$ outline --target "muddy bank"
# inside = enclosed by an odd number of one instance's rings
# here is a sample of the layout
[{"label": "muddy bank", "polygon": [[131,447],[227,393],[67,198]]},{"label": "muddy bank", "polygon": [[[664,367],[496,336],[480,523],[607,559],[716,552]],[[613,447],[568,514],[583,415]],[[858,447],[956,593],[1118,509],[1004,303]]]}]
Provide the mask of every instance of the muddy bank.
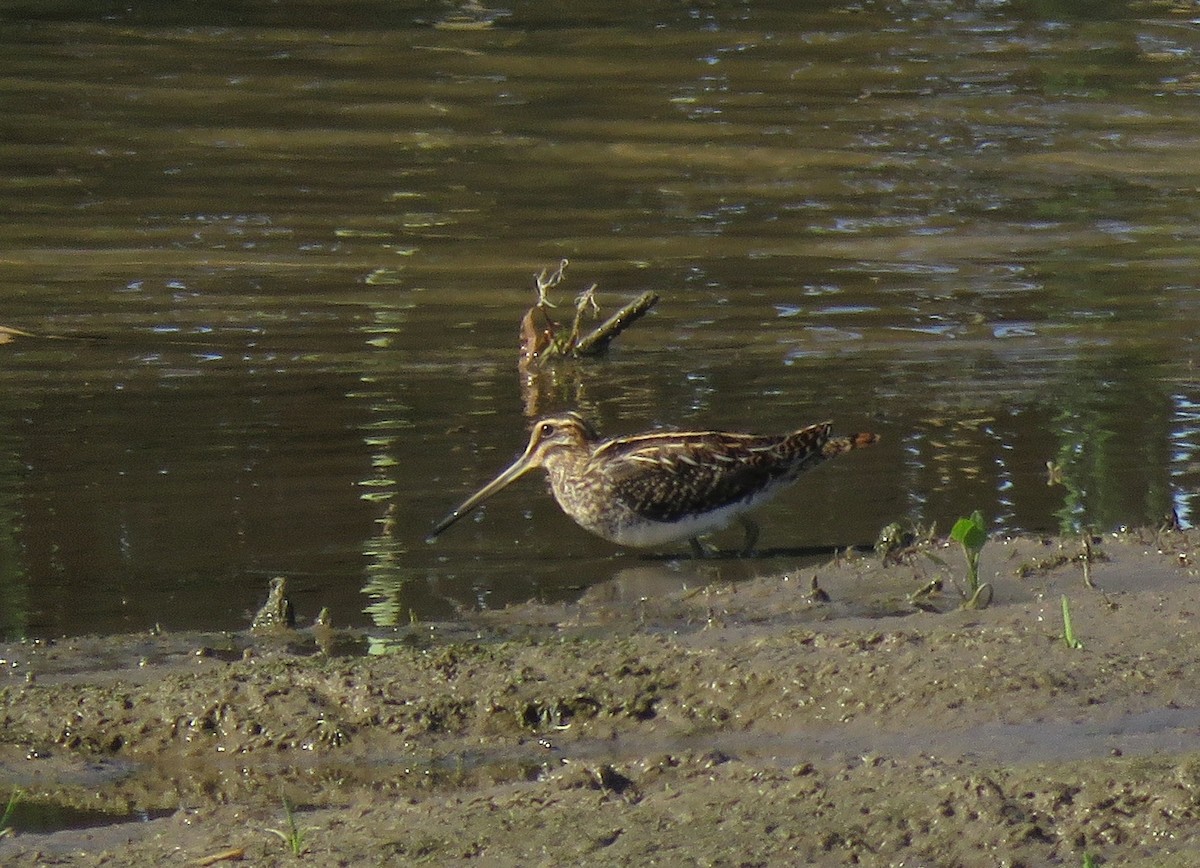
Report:
[{"label": "muddy bank", "polygon": [[[817,569],[696,585],[654,561],[567,606],[524,606],[386,635],[280,629],[245,635],[142,635],[15,645],[0,651],[0,795],[21,788],[13,834],[0,841],[3,864],[193,864],[217,855],[267,864],[293,861],[288,836],[311,864],[451,863],[592,864],[1082,864],[1085,852],[1102,864],[1189,864],[1200,842],[1200,709],[1197,552],[1190,534],[1145,532],[1096,539],[1088,550],[1079,539],[1017,539],[985,546],[981,574],[995,586],[991,607],[962,611],[951,578],[962,576],[961,554],[938,545],[920,546],[885,565],[873,554],[841,558]],[[1061,598],[1066,594],[1080,649],[1064,643]],[[296,806],[292,832],[283,802]]]}]

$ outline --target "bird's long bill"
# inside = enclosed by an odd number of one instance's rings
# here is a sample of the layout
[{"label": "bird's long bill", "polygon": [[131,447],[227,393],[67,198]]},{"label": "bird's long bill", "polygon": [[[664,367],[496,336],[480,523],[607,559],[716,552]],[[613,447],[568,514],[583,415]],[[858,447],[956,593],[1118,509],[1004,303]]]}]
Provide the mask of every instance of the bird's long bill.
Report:
[{"label": "bird's long bill", "polygon": [[522,456],[490,482],[466,500],[436,525],[427,539],[431,541],[456,522],[470,513],[484,501],[523,475],[535,466],[531,463],[531,454],[528,450]]}]

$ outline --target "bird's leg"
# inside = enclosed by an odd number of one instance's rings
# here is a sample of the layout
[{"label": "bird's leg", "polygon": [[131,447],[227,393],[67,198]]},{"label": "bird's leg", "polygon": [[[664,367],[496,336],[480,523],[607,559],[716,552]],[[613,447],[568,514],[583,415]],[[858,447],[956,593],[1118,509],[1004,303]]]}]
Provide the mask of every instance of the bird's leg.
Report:
[{"label": "bird's leg", "polygon": [[698,537],[690,537],[689,541],[693,554],[696,559],[703,559],[708,557],[709,553],[700,541]]},{"label": "bird's leg", "polygon": [[739,522],[742,526],[744,530],[744,545],[740,555],[743,557],[751,557],[755,552],[755,548],[759,535],[759,527],[753,520],[743,515],[738,517]]}]

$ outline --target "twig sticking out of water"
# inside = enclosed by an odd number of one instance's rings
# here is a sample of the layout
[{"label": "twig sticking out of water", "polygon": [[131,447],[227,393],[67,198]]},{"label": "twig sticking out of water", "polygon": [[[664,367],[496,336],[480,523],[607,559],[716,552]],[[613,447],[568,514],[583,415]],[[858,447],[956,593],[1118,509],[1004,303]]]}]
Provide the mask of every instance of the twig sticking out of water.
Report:
[{"label": "twig sticking out of water", "polygon": [[599,315],[595,283],[575,299],[575,313],[570,329],[565,335],[561,334],[562,327],[551,318],[549,310],[556,307],[549,299],[549,292],[562,282],[569,260],[563,258],[554,271],[544,268],[533,276],[537,300],[524,316],[521,323],[520,367],[525,370],[547,358],[574,358],[601,355],[618,335],[647,313],[660,300],[656,292],[646,292],[619,310],[600,325],[582,337],[584,317],[589,308],[594,316]]},{"label": "twig sticking out of water", "polygon": [[596,355],[604,352],[612,340],[648,312],[659,300],[658,294],[651,291],[647,291],[612,315],[602,324],[578,342],[575,348],[575,355],[579,356]]}]

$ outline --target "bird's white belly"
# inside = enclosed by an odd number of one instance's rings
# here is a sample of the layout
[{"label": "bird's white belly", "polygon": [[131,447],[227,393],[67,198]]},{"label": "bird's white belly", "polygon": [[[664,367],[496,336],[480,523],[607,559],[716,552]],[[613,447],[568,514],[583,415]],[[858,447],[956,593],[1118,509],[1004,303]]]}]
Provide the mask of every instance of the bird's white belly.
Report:
[{"label": "bird's white belly", "polygon": [[622,526],[609,533],[600,534],[623,546],[638,547],[653,547],[688,539],[724,528],[740,514],[757,505],[758,499],[748,501],[741,501],[698,515],[686,517],[673,522],[643,521]]}]

